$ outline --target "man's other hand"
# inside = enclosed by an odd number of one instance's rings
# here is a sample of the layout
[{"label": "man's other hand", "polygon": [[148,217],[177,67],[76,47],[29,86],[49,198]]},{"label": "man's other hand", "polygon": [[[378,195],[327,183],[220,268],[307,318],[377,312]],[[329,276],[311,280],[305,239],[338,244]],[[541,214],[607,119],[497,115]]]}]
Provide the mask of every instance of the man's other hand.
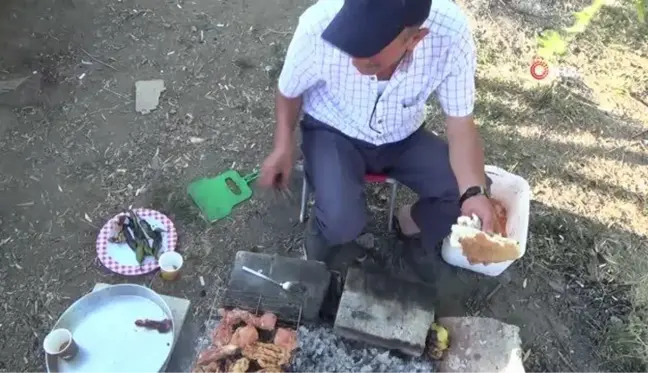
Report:
[{"label": "man's other hand", "polygon": [[292,148],[275,148],[264,161],[261,167],[259,180],[259,184],[263,187],[270,188],[284,189],[287,188],[293,168],[293,152]]},{"label": "man's other hand", "polygon": [[470,217],[474,214],[482,221],[482,231],[492,234],[492,233],[501,232],[498,226],[499,222],[495,217],[495,212],[494,207],[490,199],[483,195],[479,195],[466,199],[462,206],[462,215]]}]

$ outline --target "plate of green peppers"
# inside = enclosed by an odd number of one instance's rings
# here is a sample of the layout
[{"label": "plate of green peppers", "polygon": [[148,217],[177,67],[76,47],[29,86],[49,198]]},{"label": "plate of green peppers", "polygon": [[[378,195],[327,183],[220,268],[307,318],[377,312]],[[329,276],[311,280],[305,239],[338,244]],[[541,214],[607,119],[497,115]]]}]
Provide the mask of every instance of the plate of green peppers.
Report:
[{"label": "plate of green peppers", "polygon": [[163,213],[151,209],[139,208],[125,211],[118,214],[107,222],[100,231],[97,238],[96,247],[99,260],[108,269],[119,274],[131,276],[149,273],[159,268],[158,258],[163,252],[176,250],[177,234],[173,222]]}]

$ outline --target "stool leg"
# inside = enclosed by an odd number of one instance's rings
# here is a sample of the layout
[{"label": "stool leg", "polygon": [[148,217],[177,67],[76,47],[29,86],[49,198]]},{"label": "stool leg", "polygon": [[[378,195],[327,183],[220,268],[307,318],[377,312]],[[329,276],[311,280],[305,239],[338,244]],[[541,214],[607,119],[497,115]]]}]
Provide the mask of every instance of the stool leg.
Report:
[{"label": "stool leg", "polygon": [[393,229],[393,224],[394,214],[396,199],[397,195],[398,183],[394,181],[392,184],[392,188],[391,193],[389,204],[388,227],[388,232],[391,232]]},{"label": "stool leg", "polygon": [[300,211],[300,215],[299,217],[300,223],[304,223],[307,204],[308,198],[308,186],[306,178],[304,174],[303,178],[301,196]]}]

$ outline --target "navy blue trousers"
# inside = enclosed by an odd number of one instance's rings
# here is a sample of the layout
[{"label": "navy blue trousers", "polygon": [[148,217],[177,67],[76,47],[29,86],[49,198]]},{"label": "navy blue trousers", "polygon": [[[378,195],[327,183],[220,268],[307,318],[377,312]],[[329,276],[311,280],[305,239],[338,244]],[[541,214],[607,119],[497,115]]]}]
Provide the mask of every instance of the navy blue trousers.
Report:
[{"label": "navy blue trousers", "polygon": [[450,166],[448,144],[437,136],[422,128],[402,141],[377,146],[347,136],[330,126],[306,115],[301,123],[303,153],[307,180],[315,195],[314,216],[317,226],[330,245],[340,245],[354,240],[363,230],[367,220],[366,211],[364,174],[369,173],[384,173],[411,189],[420,197],[412,208],[412,216],[421,231],[421,243],[424,248],[432,249],[449,234],[460,213],[457,181]]}]

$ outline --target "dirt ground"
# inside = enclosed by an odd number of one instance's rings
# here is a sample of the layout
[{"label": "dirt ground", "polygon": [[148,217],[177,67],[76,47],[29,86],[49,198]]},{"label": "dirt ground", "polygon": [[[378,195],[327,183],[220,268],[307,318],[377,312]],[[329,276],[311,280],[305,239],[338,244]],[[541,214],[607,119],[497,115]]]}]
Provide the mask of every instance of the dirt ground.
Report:
[{"label": "dirt ground", "polygon": [[[4,0],[0,5],[0,80],[29,76],[17,90],[0,95],[0,291],[3,295],[0,342],[0,371],[36,371],[44,368],[41,340],[64,309],[98,282],[146,284],[158,292],[191,299],[195,319],[204,319],[217,287],[221,286],[238,249],[293,254],[300,241],[301,227],[297,222],[299,177],[294,180],[292,199],[259,194],[236,210],[230,219],[211,225],[202,221],[184,192],[189,181],[233,167],[243,172],[255,169],[271,146],[273,88],[296,18],[310,3],[305,0],[226,1],[118,0],[113,2],[66,0]],[[500,278],[488,279],[443,266],[434,270],[441,271],[439,315],[466,314],[492,316],[522,327],[526,368],[533,371],[645,370],[648,292],[646,282],[648,217],[646,203],[648,172],[648,51],[646,26],[639,25],[625,4],[611,4],[584,35],[577,40],[562,64],[577,69],[580,78],[535,82],[528,69],[533,53],[533,33],[550,26],[565,25],[571,12],[587,4],[569,3],[477,0],[461,4],[474,18],[475,36],[480,50],[477,117],[486,141],[488,162],[523,175],[534,188],[528,254]],[[94,242],[102,223],[129,205],[156,208],[174,219],[186,261],[186,276],[170,286],[153,275],[130,280],[108,273],[96,260]],[[158,109],[145,116],[134,111],[134,81],[163,78],[167,84]],[[378,237],[377,248],[388,251],[400,245],[381,229],[385,219],[385,189],[370,190],[372,223],[367,229]],[[438,109],[431,101],[428,124],[442,132]],[[201,297],[200,274],[209,282],[207,296]]]}]

